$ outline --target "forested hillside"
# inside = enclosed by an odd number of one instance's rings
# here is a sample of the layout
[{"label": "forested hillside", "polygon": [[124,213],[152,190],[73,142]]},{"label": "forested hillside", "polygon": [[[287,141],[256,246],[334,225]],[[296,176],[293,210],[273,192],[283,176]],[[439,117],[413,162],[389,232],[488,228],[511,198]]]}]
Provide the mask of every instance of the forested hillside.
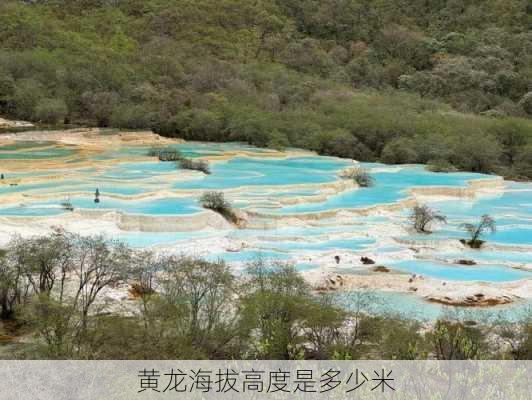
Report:
[{"label": "forested hillside", "polygon": [[443,170],[454,168],[496,173],[519,178],[532,178],[532,3],[528,0],[63,0],[38,1],[0,0],[0,115],[50,124],[83,124],[127,128],[151,128],[163,134],[201,140],[243,140],[261,146],[299,146],[332,155],[396,163],[423,162]]}]

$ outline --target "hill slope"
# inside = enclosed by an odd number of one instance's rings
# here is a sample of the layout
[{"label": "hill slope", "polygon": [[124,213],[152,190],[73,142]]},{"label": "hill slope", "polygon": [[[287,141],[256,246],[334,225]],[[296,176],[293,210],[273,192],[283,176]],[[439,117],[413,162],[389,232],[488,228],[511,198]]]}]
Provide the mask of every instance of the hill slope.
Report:
[{"label": "hill slope", "polygon": [[244,140],[260,146],[298,146],[333,155],[398,163],[429,162],[442,169],[452,168],[498,173],[515,177],[532,177],[531,123],[532,105],[532,8],[527,0],[477,0],[457,1],[423,0],[133,0],[25,1],[5,0],[0,3],[0,115],[52,124],[70,123],[131,128],[151,128],[163,134],[201,140]]}]

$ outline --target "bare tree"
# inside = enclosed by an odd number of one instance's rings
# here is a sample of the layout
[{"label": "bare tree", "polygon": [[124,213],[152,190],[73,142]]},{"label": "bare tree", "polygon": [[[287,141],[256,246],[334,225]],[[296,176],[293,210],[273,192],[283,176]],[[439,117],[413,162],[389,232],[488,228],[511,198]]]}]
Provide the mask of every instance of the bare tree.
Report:
[{"label": "bare tree", "polygon": [[141,313],[146,337],[147,337],[150,324],[149,320],[151,312],[152,301],[157,294],[155,288],[157,275],[163,270],[163,261],[159,259],[150,251],[141,251],[133,254],[132,261],[132,278],[134,281],[131,286],[130,292],[140,300]]},{"label": "bare tree", "polygon": [[0,319],[9,319],[13,317],[16,305],[20,304],[23,299],[27,297],[28,287],[25,281],[23,272],[18,264],[13,262],[7,251],[0,253]]},{"label": "bare tree", "polygon": [[485,233],[489,232],[494,233],[496,230],[496,225],[495,221],[490,215],[484,214],[481,218],[480,223],[476,224],[467,223],[461,224],[462,230],[463,229],[470,235],[470,239],[467,241],[463,240],[461,241],[465,243],[471,247],[475,248],[479,248],[483,244],[483,240],[479,240]]},{"label": "bare tree", "polygon": [[95,313],[93,309],[102,290],[126,280],[130,273],[131,250],[121,243],[106,240],[102,237],[84,237],[59,231],[49,236],[40,238],[20,239],[14,246],[12,263],[21,267],[23,282],[27,282],[29,300],[25,312],[26,320],[34,325],[35,333],[44,341],[46,354],[51,357],[83,357],[84,349],[91,344],[87,338],[90,316]]},{"label": "bare tree", "polygon": [[87,330],[89,314],[102,290],[126,280],[130,273],[131,251],[127,246],[119,242],[105,240],[102,236],[92,237],[83,237],[73,234],[72,239],[75,248],[73,273],[76,287],[73,295],[69,301],[73,318],[79,318],[76,337],[78,344],[78,350],[82,339]]},{"label": "bare tree", "polygon": [[64,287],[68,272],[72,269],[72,248],[70,236],[60,229],[56,229],[51,235],[47,236],[33,237],[25,239],[18,237],[12,240],[9,247],[17,265],[21,270],[31,287],[33,294],[49,296],[56,285],[57,280],[59,287],[59,296],[61,301],[64,294]]},{"label": "bare tree", "polygon": [[218,326],[229,320],[230,306],[234,297],[234,277],[230,272],[229,267],[223,262],[209,262],[204,260],[185,257],[180,258],[174,257],[169,257],[161,261],[164,267],[166,277],[162,283],[162,295],[172,304],[179,306],[183,313],[183,328],[188,329],[187,333],[197,341],[201,342]]},{"label": "bare tree", "polygon": [[381,302],[381,301],[373,290],[359,290],[346,293],[342,299],[342,303],[350,312],[348,316],[348,329],[344,329],[344,334],[342,339],[345,345],[350,348],[357,348],[365,337],[367,331],[372,329],[366,328],[369,313],[370,314],[373,307]]},{"label": "bare tree", "polygon": [[412,210],[411,214],[409,218],[413,225],[415,230],[420,233],[430,233],[429,227],[434,221],[445,223],[446,221],[446,217],[433,210],[426,205],[416,205]]},{"label": "bare tree", "polygon": [[136,292],[141,297],[144,295],[152,295],[155,291],[155,282],[158,272],[162,271],[162,262],[150,251],[140,251],[132,254],[132,267],[131,265],[132,278],[137,286]]},{"label": "bare tree", "polygon": [[330,350],[338,343],[342,333],[341,332],[346,316],[347,312],[336,305],[334,296],[327,294],[321,296],[315,301],[308,301],[308,311],[305,319],[302,324],[305,331],[305,336],[311,344],[316,356],[320,359],[331,358]]},{"label": "bare tree", "polygon": [[56,288],[60,303],[63,298],[67,275],[72,267],[72,248],[69,241],[69,236],[61,230],[55,230],[51,235],[47,236],[26,238],[14,237],[9,243],[0,261],[0,303],[2,303],[2,313],[5,317],[12,316],[15,306],[24,304],[32,296],[50,296]]}]

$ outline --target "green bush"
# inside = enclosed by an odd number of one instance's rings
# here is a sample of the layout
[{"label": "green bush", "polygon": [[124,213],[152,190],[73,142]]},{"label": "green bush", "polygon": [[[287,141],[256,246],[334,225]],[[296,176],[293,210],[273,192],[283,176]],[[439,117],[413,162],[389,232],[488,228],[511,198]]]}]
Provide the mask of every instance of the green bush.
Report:
[{"label": "green bush", "polygon": [[192,160],[187,158],[183,158],[179,161],[179,165],[182,169],[195,170],[200,171],[206,174],[211,174],[208,161],[202,160]]},{"label": "green bush", "polygon": [[369,173],[366,169],[360,167],[356,167],[358,168],[349,169],[342,171],[341,176],[342,179],[347,179],[355,181],[359,186],[364,188],[372,186],[375,184],[375,180]]},{"label": "green bush", "polygon": [[319,132],[313,139],[312,148],[321,154],[346,158],[350,158],[355,160],[366,161],[372,160],[374,156],[371,150],[358,139],[347,131],[342,129],[340,129],[327,133]]},{"label": "green bush", "polygon": [[391,141],[387,143],[384,147],[382,151],[381,160],[386,163],[393,164],[401,164],[416,163],[419,157],[415,149],[415,144],[414,139],[408,138],[399,138]]},{"label": "green bush", "polygon": [[161,161],[165,162],[170,161],[180,161],[184,158],[182,154],[179,150],[168,149],[162,148],[153,148],[148,151],[148,156],[152,157],[156,157]]},{"label": "green bush", "polygon": [[465,323],[458,321],[438,320],[432,330],[427,334],[427,338],[432,348],[432,351],[438,360],[459,360],[482,359],[487,349],[486,344],[486,340],[479,328],[466,325]]},{"label": "green bush", "polygon": [[63,123],[68,114],[68,108],[65,102],[61,99],[55,99],[45,98],[40,100],[37,104],[35,108],[35,116],[39,121],[47,123],[54,124]]},{"label": "green bush", "polygon": [[519,103],[519,104],[522,108],[528,115],[532,115],[532,92],[527,92],[522,98]]},{"label": "green bush", "polygon": [[532,145],[529,145],[522,148],[517,155],[515,160],[514,169],[515,172],[514,175],[525,179],[532,179]]},{"label": "green bush", "polygon": [[203,208],[209,209],[218,213],[232,223],[238,223],[238,218],[234,212],[231,205],[225,198],[223,192],[205,192],[200,198],[200,203]]},{"label": "green bush", "polygon": [[476,172],[485,173],[490,173],[495,171],[503,154],[503,150],[495,138],[482,133],[472,133],[455,140],[453,146],[453,152],[450,158],[452,163],[460,169]]}]

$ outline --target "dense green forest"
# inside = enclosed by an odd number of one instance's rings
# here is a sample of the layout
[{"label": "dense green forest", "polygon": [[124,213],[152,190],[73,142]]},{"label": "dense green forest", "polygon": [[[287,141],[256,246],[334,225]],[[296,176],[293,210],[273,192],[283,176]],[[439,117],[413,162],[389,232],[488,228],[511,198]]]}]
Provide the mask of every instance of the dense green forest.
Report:
[{"label": "dense green forest", "polygon": [[113,0],[41,1],[1,0],[0,5],[0,115],[50,124],[85,124],[133,129],[149,128],[165,135],[201,140],[241,140],[260,146],[309,148],[324,154],[395,163],[425,162],[440,170],[459,169],[497,173],[516,178],[532,178],[532,3],[527,0]]}]

